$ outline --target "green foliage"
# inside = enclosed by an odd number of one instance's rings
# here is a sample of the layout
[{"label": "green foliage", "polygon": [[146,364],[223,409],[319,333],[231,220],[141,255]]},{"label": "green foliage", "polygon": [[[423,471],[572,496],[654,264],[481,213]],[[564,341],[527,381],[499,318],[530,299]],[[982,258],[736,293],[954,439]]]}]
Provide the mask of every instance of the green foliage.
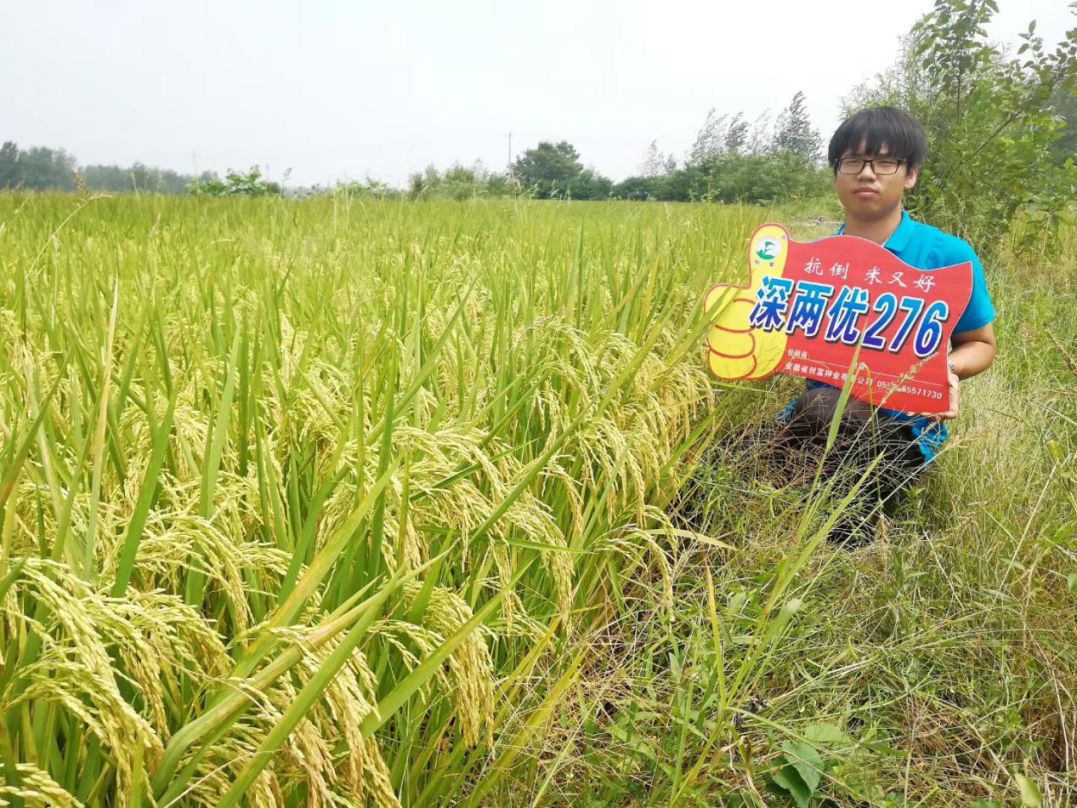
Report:
[{"label": "green foliage", "polygon": [[613,187],[613,195],[620,199],[672,201],[706,201],[735,203],[772,204],[822,196],[829,191],[829,177],[817,167],[820,145],[819,135],[811,126],[803,93],[799,92],[778,119],[776,132],[771,134],[765,114],[751,126],[740,113],[731,116],[710,110],[689,151],[683,169],[678,169],[674,160],[659,151],[655,142],[651,143],[643,163],[641,176],[631,177]]},{"label": "green foliage", "polygon": [[584,170],[576,149],[566,141],[555,143],[543,141],[536,147],[527,150],[516,159],[513,168],[513,173],[518,182],[532,195],[541,200],[565,195],[571,182]]},{"label": "green foliage", "polygon": [[619,199],[638,201],[650,200],[667,201],[687,201],[690,197],[690,177],[688,172],[675,170],[668,174],[653,176],[636,176],[627,178],[614,186],[612,194]]},{"label": "green foliage", "polygon": [[87,188],[112,193],[150,193],[180,195],[188,193],[190,186],[196,182],[210,182],[215,178],[207,171],[199,179],[170,170],[154,168],[137,162],[128,168],[112,165],[89,165],[81,167],[78,172],[80,178]]},{"label": "green foliage", "polygon": [[1065,83],[1059,82],[1050,100],[1049,107],[1059,115],[1062,126],[1060,135],[1053,145],[1053,153],[1056,164],[1061,165],[1068,159],[1077,154],[1077,92],[1072,88],[1066,88]]},{"label": "green foliage", "polygon": [[246,173],[229,170],[223,181],[215,177],[200,180],[190,184],[189,193],[198,196],[245,196],[256,197],[272,195],[281,196],[281,188],[278,183],[266,180],[258,166],[253,166]]},{"label": "green foliage", "polygon": [[771,775],[769,785],[774,793],[791,798],[801,808],[807,808],[818,791],[825,772],[853,746],[853,740],[838,727],[831,724],[811,724],[802,730],[803,741],[785,741],[780,746],[782,755],[778,762],[779,769]]},{"label": "green foliage", "polygon": [[1023,208],[1037,215],[1037,228],[1045,228],[1054,234],[1077,185],[1077,171],[1070,155],[1063,155],[1056,146],[1065,136],[1067,105],[1072,104],[1077,60],[1077,28],[1071,29],[1053,51],[1047,51],[1031,23],[1016,54],[1011,56],[988,41],[985,27],[998,8],[994,0],[936,0],[934,9],[914,27],[901,62],[880,81],[855,90],[846,108],[893,102],[909,111],[925,125],[931,149],[916,189],[907,196],[907,206],[917,216],[970,241],[981,255],[993,255],[1019,210]]},{"label": "green foliage", "polygon": [[633,176],[612,187],[615,198],[634,200],[683,201],[707,201],[733,203],[770,204],[818,197],[826,194],[830,186],[829,175],[815,166],[794,155],[741,154],[723,153],[706,158],[700,163],[660,176]]},{"label": "green foliage", "polygon": [[557,143],[542,141],[536,147],[527,150],[519,156],[513,165],[512,174],[526,195],[539,199],[566,198],[586,200],[608,198],[613,187],[612,182],[590,169],[585,169],[575,148],[565,140]]},{"label": "green foliage", "polygon": [[1020,793],[1021,805],[1025,808],[1041,808],[1043,801],[1042,793],[1035,782],[1021,773],[1015,773],[1014,777],[1018,785]]},{"label": "green foliage", "polygon": [[584,200],[597,200],[610,198],[613,190],[613,182],[591,169],[583,169],[569,183],[566,196],[571,199]]},{"label": "green foliage", "polygon": [[62,149],[53,149],[45,147],[33,147],[21,151],[14,142],[6,141],[0,148],[0,188],[23,188],[33,190],[53,189],[58,190],[73,190],[75,186],[75,158]]},{"label": "green foliage", "polygon": [[339,183],[332,189],[326,192],[316,189],[300,194],[305,196],[330,194],[359,199],[388,199],[397,198],[402,195],[399,190],[383,182],[373,179],[368,176],[362,181],[356,181],[344,183]]},{"label": "green foliage", "polygon": [[713,157],[704,164],[705,189],[700,198],[728,202],[771,203],[815,196],[825,193],[829,184],[826,174],[801,157],[790,154],[760,155],[738,155],[729,154]]},{"label": "green foliage", "polygon": [[797,157],[810,166],[817,163],[821,155],[822,141],[818,131],[812,127],[806,108],[806,100],[803,92],[797,91],[790,104],[778,117],[774,137],[773,150],[776,154]]},{"label": "green foliage", "polygon": [[18,185],[18,159],[19,151],[17,145],[11,141],[5,141],[0,147],[0,188],[10,188]]},{"label": "green foliage", "polygon": [[489,171],[478,161],[469,168],[456,163],[442,174],[432,165],[428,166],[423,173],[413,173],[409,179],[407,193],[409,199],[443,199],[462,200],[486,197],[502,197],[515,195],[517,188],[515,184],[507,174]]},{"label": "green foliage", "polygon": [[[89,165],[76,168],[76,159],[63,150],[36,147],[21,151],[14,142],[8,141],[0,145],[0,189],[17,188],[36,190],[71,191],[77,187],[111,193],[185,194],[196,178],[169,170],[150,167],[138,162],[129,167],[110,165]],[[213,175],[206,173],[199,180],[204,183],[214,181]]]}]

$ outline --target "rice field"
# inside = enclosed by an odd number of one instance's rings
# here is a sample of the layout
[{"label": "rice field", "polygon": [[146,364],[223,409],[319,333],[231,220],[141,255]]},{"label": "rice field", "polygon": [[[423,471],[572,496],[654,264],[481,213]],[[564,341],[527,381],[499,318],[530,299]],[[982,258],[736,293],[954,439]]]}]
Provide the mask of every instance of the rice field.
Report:
[{"label": "rice field", "polygon": [[786,221],[799,239],[828,232],[795,212],[707,205],[124,198],[0,195],[0,634],[0,804],[73,806],[784,805],[1068,805],[1077,787],[1077,556],[1076,227],[1069,223],[1052,251],[1015,254],[1009,238],[988,275],[1000,314],[1000,359],[986,377],[968,382],[955,439],[931,476],[869,546],[849,553],[824,538],[842,508],[841,494],[805,480],[773,481],[741,455],[735,436],[772,417],[798,388],[794,380],[724,386],[703,365],[701,295],[714,282],[742,279],[747,236],[764,220]]}]

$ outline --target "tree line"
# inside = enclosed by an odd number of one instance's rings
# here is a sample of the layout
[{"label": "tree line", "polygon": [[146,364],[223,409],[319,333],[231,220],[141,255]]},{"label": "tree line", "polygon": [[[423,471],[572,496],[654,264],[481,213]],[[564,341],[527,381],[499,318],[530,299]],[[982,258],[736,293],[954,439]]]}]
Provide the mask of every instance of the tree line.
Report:
[{"label": "tree line", "polygon": [[[842,104],[845,115],[867,106],[891,104],[907,109],[924,125],[931,149],[916,187],[905,198],[912,214],[965,238],[986,258],[998,247],[1000,234],[1015,232],[1017,249],[1056,250],[1060,222],[1072,215],[1077,181],[1077,28],[1070,28],[1056,45],[1047,47],[1032,21],[1015,47],[990,42],[985,28],[998,11],[997,0],[938,0],[903,39],[902,52],[893,68],[853,89]],[[740,115],[709,113],[682,165],[652,142],[639,173],[616,184],[583,165],[574,147],[566,142],[545,142],[523,153],[505,174],[455,166],[442,174],[432,167],[411,177],[407,196],[464,198],[503,195],[509,187],[539,198],[696,200],[770,202],[809,197],[826,192],[830,173],[818,165],[822,142],[808,119],[804,96],[799,92],[771,129],[765,117],[751,125]],[[349,192],[382,196],[389,190],[376,184],[353,184]]]},{"label": "tree line", "polygon": [[[1022,210],[1029,212],[1029,238],[1047,239],[1072,199],[1077,182],[1077,78],[1077,27],[1053,48],[1047,48],[1031,23],[1015,52],[987,40],[986,25],[997,11],[997,0],[939,0],[905,37],[902,55],[892,69],[853,90],[843,104],[847,113],[864,106],[890,103],[906,108],[925,125],[932,151],[908,203],[913,212],[981,245]],[[342,193],[355,196],[460,199],[519,196],[543,199],[609,199],[770,203],[825,194],[830,174],[822,164],[822,140],[810,122],[805,96],[799,91],[771,125],[767,114],[751,123],[741,115],[710,111],[683,161],[662,152],[653,141],[636,174],[617,183],[585,164],[571,142],[544,141],[520,154],[504,171],[455,165],[441,172],[434,165],[412,175],[403,189],[374,180],[338,184],[335,188],[285,189],[265,178],[256,166],[245,172],[229,170],[223,179],[208,171],[197,177],[135,163],[129,167],[94,165],[77,167],[75,158],[63,150],[38,147],[21,150],[11,141],[0,146],[0,189],[71,190],[83,187],[99,191],[252,196],[275,194]]]},{"label": "tree line", "polygon": [[[681,166],[674,156],[662,153],[653,140],[637,174],[617,182],[584,165],[576,148],[567,141],[544,141],[520,154],[505,172],[490,172],[480,165],[468,168],[457,164],[441,174],[434,166],[412,175],[404,192],[410,198],[468,198],[486,196],[520,195],[540,199],[612,199],[678,201],[771,202],[818,195],[825,190],[827,178],[821,167],[821,138],[810,122],[804,94],[799,91],[771,128],[766,115],[751,125],[742,114],[719,114],[712,108]],[[352,187],[353,192],[376,194],[377,190],[358,184]]]},{"label": "tree line", "polygon": [[[567,141],[543,142],[523,152],[505,171],[489,171],[479,164],[471,167],[455,165],[443,172],[432,166],[413,174],[402,190],[373,180],[341,184],[331,190],[360,196],[463,199],[479,197],[520,197],[586,200],[611,199],[680,201],[767,202],[816,194],[825,188],[825,174],[819,170],[821,139],[810,123],[803,93],[797,93],[789,107],[780,115],[773,134],[761,118],[752,130],[741,114],[730,116],[710,112],[681,168],[674,157],[662,154],[653,141],[638,174],[617,183],[583,164],[575,147]],[[230,169],[223,179],[208,171],[197,177],[135,163],[129,167],[98,165],[77,166],[75,157],[63,150],[36,146],[22,151],[10,140],[0,148],[0,188],[71,191],[82,188],[113,193],[138,193],[260,196],[286,193],[282,186],[265,178],[257,166],[243,172]],[[304,195],[324,189],[301,189]]]},{"label": "tree line", "polygon": [[187,194],[196,182],[215,180],[215,175],[208,171],[199,177],[147,166],[139,162],[127,167],[112,165],[78,165],[76,158],[65,150],[38,146],[21,150],[15,142],[7,141],[0,145],[0,189],[20,188],[30,190],[74,191],[82,187],[110,193],[134,193]]},{"label": "tree line", "polygon": [[39,191],[66,191],[87,190],[111,193],[142,193],[172,195],[190,194],[216,196],[238,195],[249,196],[279,195],[283,193],[281,184],[268,180],[257,166],[245,171],[228,170],[223,178],[208,170],[196,176],[148,166],[138,162],[128,167],[113,165],[78,165],[76,158],[65,150],[36,146],[21,150],[14,141],[4,141],[0,147],[0,189],[21,189]]}]

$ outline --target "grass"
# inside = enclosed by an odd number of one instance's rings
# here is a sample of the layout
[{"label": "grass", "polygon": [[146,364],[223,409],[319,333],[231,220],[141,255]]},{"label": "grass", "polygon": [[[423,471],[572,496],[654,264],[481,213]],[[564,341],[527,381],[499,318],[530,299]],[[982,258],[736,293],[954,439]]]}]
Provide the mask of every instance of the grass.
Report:
[{"label": "grass", "polygon": [[[841,512],[840,492],[758,476],[727,438],[772,416],[797,387],[791,379],[753,386],[717,385],[701,363],[701,294],[712,282],[741,278],[745,240],[767,210],[680,205],[124,199],[0,195],[0,458],[0,595],[4,657],[0,680],[0,800],[27,805],[808,805],[1064,804],[1074,790],[1077,579],[1073,317],[1075,227],[1064,230],[1058,257],[1011,254],[989,270],[1003,350],[990,374],[967,383],[957,434],[932,475],[871,545],[849,553],[827,545],[824,534]],[[804,239],[826,230],[807,220],[792,227]]]}]

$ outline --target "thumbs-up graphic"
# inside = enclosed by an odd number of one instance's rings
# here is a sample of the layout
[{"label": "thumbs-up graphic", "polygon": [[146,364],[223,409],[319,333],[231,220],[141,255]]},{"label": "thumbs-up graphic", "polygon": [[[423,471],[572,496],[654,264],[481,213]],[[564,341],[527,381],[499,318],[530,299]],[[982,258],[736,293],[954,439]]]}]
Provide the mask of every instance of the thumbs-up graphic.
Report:
[{"label": "thumbs-up graphic", "polygon": [[756,230],[751,239],[749,249],[750,282],[748,286],[721,284],[712,287],[705,298],[704,309],[713,318],[707,337],[709,366],[716,376],[729,380],[752,380],[764,378],[774,372],[783,357],[788,339],[783,330],[769,331],[752,327],[750,316],[757,303],[768,293],[767,287],[773,279],[782,277],[789,255],[789,235],[782,226],[768,224]]}]

